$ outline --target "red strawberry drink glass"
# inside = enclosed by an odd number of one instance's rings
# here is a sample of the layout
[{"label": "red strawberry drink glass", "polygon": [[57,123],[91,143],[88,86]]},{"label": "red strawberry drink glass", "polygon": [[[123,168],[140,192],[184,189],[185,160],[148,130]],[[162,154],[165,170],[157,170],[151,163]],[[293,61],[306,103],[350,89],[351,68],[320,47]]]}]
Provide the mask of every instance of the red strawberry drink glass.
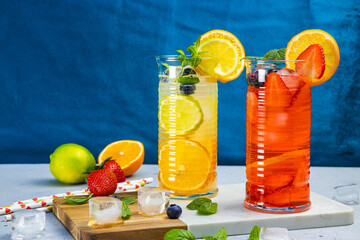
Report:
[{"label": "red strawberry drink glass", "polygon": [[247,179],[246,188],[246,198],[244,202],[245,207],[251,210],[274,213],[292,213],[305,211],[310,208],[309,188],[310,146],[311,104],[311,90],[307,78],[292,70],[285,68],[285,61],[268,61],[248,59],[246,63],[248,87],[247,92],[247,114],[246,175]]}]

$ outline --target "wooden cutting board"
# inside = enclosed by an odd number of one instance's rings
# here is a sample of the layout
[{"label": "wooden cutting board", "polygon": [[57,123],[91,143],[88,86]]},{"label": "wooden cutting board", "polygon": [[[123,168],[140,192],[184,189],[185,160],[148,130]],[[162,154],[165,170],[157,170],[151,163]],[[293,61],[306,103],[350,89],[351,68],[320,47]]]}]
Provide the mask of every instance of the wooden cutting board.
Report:
[{"label": "wooden cutting board", "polygon": [[[124,239],[139,240],[154,240],[163,239],[166,232],[174,228],[187,229],[187,225],[180,220],[176,219],[170,219],[165,215],[150,217],[146,217],[137,213],[138,212],[137,201],[129,206],[132,213],[132,215],[129,220],[124,221],[124,225],[116,226],[118,227],[97,229],[87,226],[89,219],[89,208],[88,204],[78,205],[72,205],[68,203],[62,198],[55,198],[53,204],[53,212],[76,240],[118,240]],[[124,197],[137,196],[137,192],[130,192],[114,194],[119,197]]]}]

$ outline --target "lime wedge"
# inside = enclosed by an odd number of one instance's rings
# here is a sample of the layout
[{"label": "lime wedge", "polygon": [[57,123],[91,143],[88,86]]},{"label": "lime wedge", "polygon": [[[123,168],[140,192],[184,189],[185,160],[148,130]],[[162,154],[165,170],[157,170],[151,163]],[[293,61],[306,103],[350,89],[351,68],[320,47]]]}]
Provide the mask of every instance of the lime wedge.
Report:
[{"label": "lime wedge", "polygon": [[166,130],[166,132],[170,134],[181,135],[188,135],[194,133],[200,126],[203,123],[204,117],[202,110],[198,101],[191,96],[175,95],[171,95],[161,101],[159,105],[159,122],[161,127]]}]

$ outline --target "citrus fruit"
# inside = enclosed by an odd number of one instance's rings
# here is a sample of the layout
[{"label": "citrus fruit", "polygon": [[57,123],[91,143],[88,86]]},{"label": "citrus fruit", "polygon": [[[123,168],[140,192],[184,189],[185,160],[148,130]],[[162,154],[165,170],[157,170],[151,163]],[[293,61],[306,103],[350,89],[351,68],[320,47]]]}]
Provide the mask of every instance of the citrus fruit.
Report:
[{"label": "citrus fruit", "polygon": [[232,33],[222,30],[212,30],[202,35],[200,43],[199,52],[209,52],[201,54],[202,59],[200,64],[195,70],[201,75],[206,74],[214,77],[218,80],[222,82],[227,82],[235,79],[240,75],[244,68],[244,61],[239,60],[245,56],[245,52],[243,47],[239,40]]},{"label": "citrus fruit", "polygon": [[159,108],[159,113],[158,115],[160,126],[164,129],[170,134],[183,135],[187,135],[192,133],[196,131],[200,126],[203,123],[204,117],[202,110],[198,101],[191,96],[177,95],[171,95],[160,101]]},{"label": "citrus fruit", "polygon": [[[336,71],[338,67],[340,58],[339,48],[335,40],[331,35],[324,31],[317,29],[310,29],[302,32],[293,37],[289,42],[286,49],[285,58],[287,60],[296,60],[302,52],[303,52],[311,45],[315,44],[319,44],[322,48],[324,53],[325,59],[325,71],[320,79],[312,78],[310,82],[311,86],[319,85],[331,78]],[[295,62],[290,61],[286,64],[288,68],[295,70]]]},{"label": "citrus fruit", "polygon": [[144,151],[145,153],[144,147],[142,143],[138,141],[128,140],[120,140],[122,141],[117,141],[110,144],[106,146],[98,156],[98,163],[99,165],[108,158],[110,157],[118,163],[122,169],[124,173],[125,177],[129,176],[136,172],[141,166],[144,160]]},{"label": "citrus fruit", "polygon": [[180,192],[189,192],[198,190],[206,186],[211,170],[211,161],[209,153],[200,143],[188,140],[169,140],[167,144],[162,146],[159,152],[159,169],[169,169],[170,165],[174,171],[160,171],[159,175],[159,179],[165,188]]},{"label": "citrus fruit", "polygon": [[92,154],[84,147],[77,144],[72,143],[68,143],[59,146],[50,156],[50,163],[49,167],[52,174],[55,178],[61,182],[69,184],[83,183],[88,175],[84,173],[95,169],[95,160]]}]

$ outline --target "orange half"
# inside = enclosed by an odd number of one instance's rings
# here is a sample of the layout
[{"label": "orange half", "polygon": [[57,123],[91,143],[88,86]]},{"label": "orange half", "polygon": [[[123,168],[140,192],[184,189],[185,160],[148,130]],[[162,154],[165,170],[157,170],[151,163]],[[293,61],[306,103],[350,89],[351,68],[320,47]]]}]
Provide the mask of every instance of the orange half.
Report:
[{"label": "orange half", "polygon": [[106,146],[98,156],[98,163],[99,165],[105,160],[110,157],[118,163],[122,169],[124,173],[125,177],[129,176],[136,172],[141,166],[143,162],[144,158],[144,147],[142,143],[138,141],[128,140],[120,140],[122,141],[117,141],[110,144]]},{"label": "orange half", "polygon": [[[337,69],[339,64],[340,58],[339,48],[334,38],[328,33],[322,30],[316,29],[310,29],[302,32],[293,37],[289,42],[287,46],[285,56],[285,60],[296,60],[301,53],[307,49],[310,45],[315,44],[320,44],[324,50],[325,60],[325,71],[323,75],[320,79],[316,79],[312,78],[310,82],[311,86],[319,85],[330,79],[333,76]],[[285,64],[289,68],[295,70],[295,62],[290,61]]]}]

